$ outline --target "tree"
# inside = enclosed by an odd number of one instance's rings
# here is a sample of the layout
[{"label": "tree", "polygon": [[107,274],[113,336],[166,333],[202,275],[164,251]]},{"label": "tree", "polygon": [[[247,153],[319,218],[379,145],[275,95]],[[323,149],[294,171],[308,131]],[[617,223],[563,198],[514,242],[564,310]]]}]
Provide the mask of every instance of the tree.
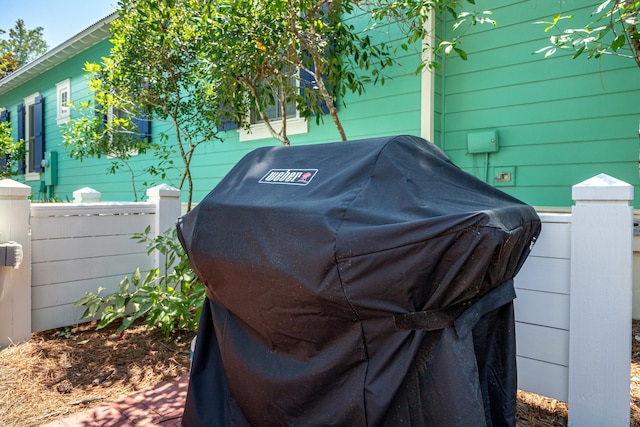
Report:
[{"label": "tree", "polygon": [[[491,21],[482,13],[458,13],[461,6],[460,2],[443,0],[438,1],[408,0],[401,2],[368,2],[316,0],[242,1],[217,2],[215,17],[225,20],[213,27],[207,38],[216,42],[208,45],[207,57],[212,59],[219,69],[223,71],[220,98],[225,108],[221,113],[228,119],[250,127],[249,117],[253,114],[259,116],[273,137],[286,145],[290,144],[286,131],[286,115],[280,118],[282,128],[277,132],[264,112],[275,105],[283,112],[288,104],[293,104],[303,117],[315,116],[320,121],[325,114],[330,116],[343,140],[347,139],[336,108],[336,100],[348,92],[363,94],[367,83],[385,83],[384,70],[398,63],[392,43],[376,40],[377,24],[401,24],[405,41],[400,44],[406,50],[417,44],[422,49],[443,50],[445,54],[456,53],[466,59],[466,53],[458,46],[459,38],[441,42],[436,46],[425,43],[428,31],[427,23],[432,11],[439,13],[445,11],[455,15],[458,27],[466,21],[470,25]],[[342,18],[356,15],[371,16],[370,20],[346,20]],[[433,61],[427,60],[418,67],[418,73],[424,65],[433,66]]]},{"label": "tree", "polygon": [[[310,77],[301,92],[299,86],[298,65],[306,69],[309,76],[312,61],[322,66],[315,66],[315,74],[333,76],[332,70],[323,66],[317,56],[329,49],[315,49],[316,59],[302,54],[296,46],[292,46],[291,21],[285,22],[281,19],[288,11],[286,2],[278,2],[279,14],[271,2],[161,2],[140,0],[132,4],[124,2],[119,5],[119,18],[113,21],[113,46],[109,57],[101,64],[91,64],[86,68],[93,74],[90,85],[95,92],[95,105],[104,114],[115,109],[128,113],[119,123],[112,121],[104,123],[89,114],[70,122],[65,137],[66,144],[72,147],[72,157],[80,158],[118,153],[121,160],[126,160],[126,129],[130,128],[131,119],[146,117],[168,122],[184,167],[179,185],[188,184],[188,209],[192,198],[191,160],[196,149],[202,143],[218,139],[217,129],[228,121],[241,122],[255,110],[268,123],[264,110],[278,102],[282,105],[292,102],[308,117],[320,111],[318,97],[328,98],[336,120],[335,108],[326,87],[319,96],[313,81]],[[275,137],[288,144],[285,117],[281,137],[269,126]],[[265,42],[281,55],[256,55],[266,51]],[[327,37],[316,37],[314,42],[325,47]],[[319,19],[319,13],[315,8],[312,13]],[[140,150],[146,150],[147,146],[136,146]],[[163,134],[168,141],[169,131]]]},{"label": "tree", "polygon": [[[23,19],[18,19],[14,27],[8,31],[8,39],[4,39],[0,40],[0,57],[3,58],[9,53],[13,54],[17,68],[19,68],[27,64],[43,54],[47,51],[48,46],[43,37],[43,27],[37,27],[30,30],[26,28]],[[7,32],[4,30],[0,29],[0,35]]]},{"label": "tree", "polygon": [[[171,135],[175,140],[174,146],[183,163],[179,186],[188,185],[188,209],[191,205],[193,190],[190,166],[196,148],[206,142],[216,139],[216,122],[217,98],[209,80],[203,77],[203,65],[199,60],[202,40],[199,23],[186,19],[191,7],[185,2],[161,2],[140,0],[132,4],[123,1],[119,7],[119,18],[112,22],[113,44],[109,57],[100,64],[87,64],[86,70],[91,73],[90,89],[96,92],[93,107],[99,112],[98,117],[91,112],[71,121],[65,135],[66,143],[77,157],[96,156],[119,153],[121,160],[130,158],[132,145],[136,147],[136,153],[141,154],[152,148],[159,160],[148,172],[167,179],[167,168],[174,167],[170,156],[173,149],[164,144]],[[152,120],[156,123],[163,122],[167,124],[166,131],[161,132],[161,143],[150,144],[148,140],[131,143],[135,136],[134,125],[137,120]],[[114,116],[113,111],[121,113],[116,120],[102,121],[101,116]],[[74,132],[81,127],[84,131]]]},{"label": "tree", "polygon": [[608,0],[599,4],[591,15],[593,20],[584,26],[564,28],[575,16],[556,14],[551,21],[540,21],[536,23],[545,25],[545,32],[554,31],[549,40],[550,44],[536,51],[535,53],[544,53],[546,57],[553,55],[559,50],[572,52],[574,59],[584,54],[589,58],[599,58],[605,55],[614,55],[633,59],[640,68],[640,33],[637,27],[639,23],[640,1],[632,0]]},{"label": "tree", "polygon": [[18,69],[17,60],[15,55],[11,52],[4,52],[0,54],[0,79],[2,79]]},{"label": "tree", "polygon": [[[433,59],[439,54],[444,57],[454,54],[459,56],[462,60],[467,60],[467,54],[461,46],[463,38],[469,29],[479,24],[490,24],[495,26],[496,22],[490,18],[492,11],[488,10],[479,11],[471,10],[465,10],[464,4],[475,5],[475,0],[460,1],[456,0],[406,0],[399,2],[392,0],[382,0],[365,3],[365,7],[371,15],[374,23],[382,22],[400,27],[401,38],[395,45],[393,52],[406,51],[418,47],[419,53],[422,57],[416,72],[420,72],[424,67],[439,68],[439,63]],[[439,16],[444,20],[447,16],[453,20],[452,28],[453,34],[451,38],[443,38],[431,33],[431,26],[428,21],[435,18]]]},{"label": "tree", "polygon": [[[118,104],[109,98],[109,94],[100,90],[102,82],[95,74],[99,69],[95,65],[86,63],[84,68],[92,77],[89,81],[88,85],[91,90],[96,91],[95,99],[71,106],[82,114],[78,117],[68,122],[63,132],[63,142],[66,147],[71,149],[69,153],[70,157],[82,161],[88,157],[100,158],[105,157],[111,160],[108,172],[114,174],[124,169],[129,173],[134,201],[138,201],[138,191],[136,180],[140,175],[149,174],[153,175],[158,166],[141,171],[135,170],[130,161],[132,157],[144,154],[155,149],[154,153],[163,153],[163,146],[152,144],[145,135],[140,135],[138,127],[131,116],[116,113],[127,110],[117,108]],[[163,164],[165,160],[160,160],[159,165]]]},{"label": "tree", "polygon": [[[169,126],[162,133],[163,139],[174,145],[154,145],[167,166],[173,147],[179,153],[183,165],[179,186],[188,185],[188,204],[190,209],[193,187],[190,166],[196,148],[205,142],[219,140],[218,130],[231,122],[250,129],[252,116],[258,117],[275,139],[289,146],[286,111],[292,107],[303,117],[321,120],[328,114],[343,139],[347,138],[339,118],[336,101],[348,92],[364,94],[367,82],[384,84],[384,70],[397,62],[392,45],[375,39],[372,29],[378,21],[402,21],[406,23],[404,48],[416,44],[422,48],[437,48],[422,44],[431,10],[452,12],[457,18],[461,2],[450,0],[406,0],[402,3],[313,0],[227,0],[212,1],[139,0],[119,3],[119,17],[112,22],[113,44],[109,57],[100,64],[90,64],[86,69],[92,73],[91,88],[96,94],[94,107],[104,115],[115,110],[127,113],[117,121],[99,121],[89,110],[89,116],[71,122],[64,140],[77,158],[120,153],[120,159],[125,160],[130,150],[131,124],[140,118],[166,122]],[[446,54],[453,53],[466,57],[456,39],[438,44]],[[485,22],[480,14],[463,14],[458,24]],[[278,130],[266,112],[270,109],[280,109]],[[342,17],[363,14],[372,18],[356,20],[360,26]],[[136,148],[140,153],[152,147],[137,143]],[[164,176],[164,171],[157,168],[150,171]]]},{"label": "tree", "polygon": [[[252,116],[257,116],[274,138],[286,145],[290,144],[287,132],[287,114],[276,117],[281,124],[280,130],[275,129],[266,113],[269,109],[278,108],[282,113],[293,106],[305,119],[314,116],[319,122],[325,114],[329,115],[342,139],[346,141],[346,135],[337,113],[336,98],[348,91],[362,93],[366,82],[371,81],[365,70],[375,59],[383,67],[392,63],[389,52],[370,42],[369,35],[356,32],[352,24],[345,24],[340,17],[353,12],[353,3],[321,0],[236,1],[218,2],[214,13],[205,11],[221,21],[208,33],[207,38],[216,42],[208,45],[204,55],[211,59],[222,72],[219,78],[219,98],[224,107],[219,113],[223,120],[235,122],[250,129]],[[361,55],[362,61],[354,60],[354,55]]]}]

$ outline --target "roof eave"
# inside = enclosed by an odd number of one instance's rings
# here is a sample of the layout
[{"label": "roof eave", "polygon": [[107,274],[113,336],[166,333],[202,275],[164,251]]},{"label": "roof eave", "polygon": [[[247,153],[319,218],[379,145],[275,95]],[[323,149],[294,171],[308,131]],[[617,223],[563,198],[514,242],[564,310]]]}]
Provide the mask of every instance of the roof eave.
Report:
[{"label": "roof eave", "polygon": [[110,37],[110,22],[117,17],[117,12],[114,12],[69,39],[65,42],[54,48],[35,60],[12,73],[0,81],[0,95],[5,94],[35,77],[45,72],[98,43]]}]

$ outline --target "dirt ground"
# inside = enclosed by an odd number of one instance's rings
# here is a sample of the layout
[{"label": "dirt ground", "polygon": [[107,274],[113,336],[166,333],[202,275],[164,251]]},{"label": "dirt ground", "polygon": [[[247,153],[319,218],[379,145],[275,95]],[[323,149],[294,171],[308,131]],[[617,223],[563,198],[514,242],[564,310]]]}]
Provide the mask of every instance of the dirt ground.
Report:
[{"label": "dirt ground", "polygon": [[[178,334],[168,339],[158,331],[149,331],[142,325],[138,325],[120,334],[115,333],[115,326],[96,331],[93,324],[85,324],[74,328],[35,333],[30,342],[10,347],[0,351],[0,426],[17,427],[37,426],[118,399],[136,391],[144,389],[187,372],[189,365],[189,347],[193,334]],[[518,427],[567,426],[567,404],[529,393],[518,392]],[[632,426],[640,426],[640,322],[634,321],[632,341],[633,345],[631,371],[631,412]]]}]

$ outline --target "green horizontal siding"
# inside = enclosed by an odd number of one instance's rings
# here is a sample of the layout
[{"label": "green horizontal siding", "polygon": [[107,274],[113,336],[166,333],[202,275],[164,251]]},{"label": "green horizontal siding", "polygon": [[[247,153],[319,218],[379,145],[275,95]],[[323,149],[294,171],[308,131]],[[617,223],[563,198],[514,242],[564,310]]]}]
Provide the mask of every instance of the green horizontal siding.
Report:
[{"label": "green horizontal siding", "polygon": [[[86,84],[86,78],[83,68],[86,61],[97,61],[108,52],[110,44],[106,39],[81,53],[71,58],[64,63],[45,72],[22,85],[0,96],[0,107],[9,108],[12,123],[16,124],[17,110],[17,105],[24,102],[24,98],[37,92],[44,97],[45,107],[44,121],[45,141],[45,150],[58,152],[58,180],[59,184],[55,189],[55,195],[59,197],[64,201],[71,200],[73,191],[86,186],[98,189],[99,183],[103,182],[104,168],[100,169],[96,166],[106,164],[104,160],[89,159],[80,163],[69,158],[67,150],[63,147],[62,132],[62,126],[57,126],[57,102],[56,83],[70,78],[70,88],[71,102],[76,103],[89,99],[89,91]],[[34,199],[38,200],[42,199],[44,195],[40,193],[42,182],[38,180],[34,181],[25,181],[21,178],[27,184],[31,186]],[[16,125],[12,125],[12,138],[17,139]],[[75,117],[79,114],[72,109],[71,116]],[[96,170],[101,170],[101,174],[94,174]]]},{"label": "green horizontal siding", "polygon": [[[597,2],[573,1],[549,2],[477,1],[477,9],[493,9],[497,27],[485,25],[473,27],[460,46],[470,54],[467,62],[454,57],[444,60],[435,80],[434,139],[461,168],[493,183],[493,176],[503,168],[515,168],[514,181],[500,188],[529,203],[540,206],[571,206],[571,186],[603,171],[638,187],[638,130],[640,110],[635,101],[640,93],[639,70],[630,61],[606,57],[599,61],[571,60],[564,55],[546,59],[531,52],[547,44],[548,35],[534,21],[547,19],[559,11],[588,15]],[[9,108],[14,118],[17,104],[36,91],[46,98],[46,149],[59,151],[59,182],[54,192],[64,200],[79,188],[87,186],[102,192],[104,200],[132,200],[130,176],[124,170],[114,175],[106,174],[111,159],[88,159],[81,163],[70,159],[62,143],[62,135],[55,123],[55,83],[71,78],[71,97],[73,102],[91,99],[82,67],[86,61],[98,61],[109,52],[109,42],[105,41],[14,90],[0,96],[0,106]],[[414,74],[417,63],[417,52],[407,52],[402,59],[402,66],[387,72],[385,85],[368,85],[364,96],[349,94],[339,101],[339,114],[349,139],[398,134],[421,134],[421,78]],[[245,154],[258,147],[279,144],[271,138],[246,142],[239,142],[237,131],[226,132],[224,142],[211,141],[198,148],[192,164],[195,202],[203,198]],[[308,133],[291,136],[292,145],[338,141],[339,137],[331,118],[326,116],[320,125],[311,119]],[[471,131],[498,129],[500,150],[487,156],[467,153],[467,137]],[[154,163],[153,155],[134,156],[129,162],[138,172]],[[156,142],[162,132],[172,133],[168,124],[156,122],[151,128]],[[145,182],[158,184],[153,178],[143,175],[136,178],[139,191]],[[164,182],[177,187],[180,177],[174,171]],[[397,41],[397,31],[388,38],[381,29],[374,37]],[[449,32],[448,23],[439,27],[440,32]],[[37,191],[39,182],[30,182]]]},{"label": "green horizontal siding", "polygon": [[[498,25],[493,28],[485,25],[475,28],[464,38],[461,47],[469,53],[468,62],[452,57],[444,63],[443,76],[438,82],[440,94],[439,143],[454,162],[464,169],[494,185],[494,175],[503,167],[515,167],[514,182],[500,186],[503,190],[531,204],[541,206],[571,206],[571,186],[600,173],[606,173],[639,187],[640,183],[638,172],[638,132],[640,109],[636,101],[640,93],[640,71],[631,60],[613,57],[591,60],[584,58],[572,60],[565,53],[546,59],[531,53],[546,45],[550,34],[544,33],[544,25],[534,25],[535,21],[550,19],[557,12],[576,14],[573,25],[585,24],[598,2],[588,1],[540,2],[478,2],[478,8],[492,9]],[[495,128],[499,134],[500,150],[487,156],[483,154],[467,154],[468,133]],[[446,25],[441,31],[449,31]]]}]

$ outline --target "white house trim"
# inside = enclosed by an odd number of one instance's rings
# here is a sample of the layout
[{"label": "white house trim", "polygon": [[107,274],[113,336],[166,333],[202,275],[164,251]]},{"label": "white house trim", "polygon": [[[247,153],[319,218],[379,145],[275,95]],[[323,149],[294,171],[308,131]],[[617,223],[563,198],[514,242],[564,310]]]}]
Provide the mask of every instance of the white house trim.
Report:
[{"label": "white house trim", "polygon": [[[434,112],[435,102],[434,98],[435,78],[434,70],[425,66],[421,73],[421,103],[420,136],[429,141],[434,142]],[[433,10],[430,10],[428,19],[426,23],[428,27],[428,36],[423,40],[422,51],[422,61],[427,64],[433,60],[433,45],[435,42],[435,16]]]}]

